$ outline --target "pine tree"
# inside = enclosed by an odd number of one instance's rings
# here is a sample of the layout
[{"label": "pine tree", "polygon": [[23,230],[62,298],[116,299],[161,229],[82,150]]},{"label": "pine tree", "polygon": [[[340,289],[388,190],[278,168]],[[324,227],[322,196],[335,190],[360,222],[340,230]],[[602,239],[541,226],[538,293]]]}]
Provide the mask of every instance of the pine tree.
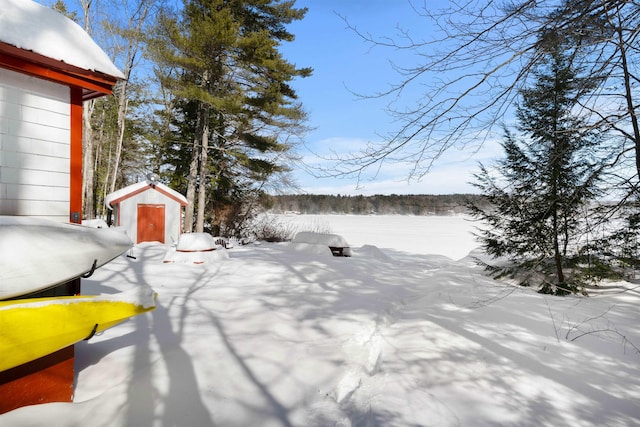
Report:
[{"label": "pine tree", "polygon": [[[542,276],[540,292],[561,294],[577,290],[575,280],[568,279],[565,273],[568,258],[577,251],[575,245],[580,232],[582,208],[598,195],[598,183],[601,176],[602,158],[597,158],[596,148],[602,135],[584,124],[575,112],[583,94],[588,92],[592,82],[588,79],[580,77],[573,65],[573,58],[565,53],[563,45],[551,30],[542,34],[540,46],[542,60],[535,71],[535,82],[531,87],[521,91],[521,102],[517,109],[518,129],[521,139],[505,128],[503,147],[506,155],[497,165],[497,175],[482,165],[474,184],[489,200],[490,208],[471,205],[472,215],[489,226],[480,232],[479,239],[487,253],[496,258],[507,257],[513,263],[508,267],[487,266],[498,275],[526,271]],[[529,277],[521,283],[529,284]]]},{"label": "pine tree", "polygon": [[[184,180],[189,204],[185,218],[185,231],[192,231],[195,214],[195,231],[203,232],[206,214],[212,215],[210,200],[226,187],[229,192],[251,187],[250,182],[236,182],[238,178],[248,177],[253,181],[263,180],[286,169],[283,155],[291,146],[280,141],[281,137],[299,131],[305,116],[289,83],[293,78],[311,75],[309,68],[297,68],[283,58],[278,50],[280,43],[293,40],[285,25],[304,16],[306,9],[294,9],[294,1],[248,0],[188,0],[179,16],[161,13],[157,32],[152,43],[153,56],[171,73],[162,74],[162,84],[176,97],[175,137],[178,146],[173,147],[173,160],[179,160],[174,178]],[[184,162],[188,152],[188,167]]]}]

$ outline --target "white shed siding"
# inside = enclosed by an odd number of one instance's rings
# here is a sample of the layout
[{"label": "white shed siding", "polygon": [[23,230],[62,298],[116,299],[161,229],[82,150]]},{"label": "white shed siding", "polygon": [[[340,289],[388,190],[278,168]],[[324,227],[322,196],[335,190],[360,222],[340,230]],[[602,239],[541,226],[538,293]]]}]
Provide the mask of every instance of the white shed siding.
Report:
[{"label": "white shed siding", "polygon": [[0,69],[0,215],[24,215],[44,217],[64,222],[69,221],[70,181],[70,89],[65,86],[4,69]]},{"label": "white shed siding", "polygon": [[181,208],[180,203],[150,188],[150,189],[134,195],[119,202],[119,209],[118,213],[120,221],[120,226],[125,229],[129,237],[135,242],[137,239],[137,210],[139,204],[154,204],[165,205],[165,244],[171,244],[177,241],[180,233],[181,217]]}]

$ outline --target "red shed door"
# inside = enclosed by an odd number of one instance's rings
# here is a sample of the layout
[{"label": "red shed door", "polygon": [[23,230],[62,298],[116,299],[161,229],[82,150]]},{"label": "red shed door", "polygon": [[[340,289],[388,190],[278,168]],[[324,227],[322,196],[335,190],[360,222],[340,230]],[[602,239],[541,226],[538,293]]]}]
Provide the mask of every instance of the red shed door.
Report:
[{"label": "red shed door", "polygon": [[137,211],[137,243],[146,242],[158,242],[165,243],[165,205],[151,204],[138,204]]}]

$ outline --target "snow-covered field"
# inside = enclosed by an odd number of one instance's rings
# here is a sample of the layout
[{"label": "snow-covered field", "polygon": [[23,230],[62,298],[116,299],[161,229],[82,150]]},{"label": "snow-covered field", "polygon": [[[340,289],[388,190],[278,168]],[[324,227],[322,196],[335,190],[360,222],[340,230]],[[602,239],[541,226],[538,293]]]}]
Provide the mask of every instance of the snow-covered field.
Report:
[{"label": "snow-covered field", "polygon": [[286,221],[311,224],[309,228],[343,235],[353,248],[353,258],[336,258],[309,245],[267,244],[237,246],[208,264],[162,263],[167,247],[151,243],[134,247],[135,260],[123,256],[104,266],[83,283],[83,293],[113,293],[149,285],[159,293],[157,310],[141,315],[76,346],[77,387],[74,402],[25,407],[0,416],[2,426],[322,426],[640,426],[640,288],[610,286],[589,297],[552,297],[494,282],[466,255],[476,247],[469,233],[473,225],[461,217],[353,216],[283,217]]}]

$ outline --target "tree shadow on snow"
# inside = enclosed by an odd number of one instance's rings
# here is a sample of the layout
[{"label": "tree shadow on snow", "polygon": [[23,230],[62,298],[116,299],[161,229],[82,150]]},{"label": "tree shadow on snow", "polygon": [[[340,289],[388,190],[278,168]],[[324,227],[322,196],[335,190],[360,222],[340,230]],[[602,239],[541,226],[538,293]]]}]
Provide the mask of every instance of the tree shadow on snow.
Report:
[{"label": "tree shadow on snow", "polygon": [[[175,333],[167,308],[162,303],[163,297],[161,292],[157,299],[155,310],[134,317],[128,321],[135,323],[135,329],[130,333],[94,343],[82,344],[76,356],[76,381],[78,373],[90,366],[99,362],[102,358],[115,351],[127,347],[133,347],[133,355],[129,368],[128,396],[123,410],[125,418],[124,426],[152,426],[160,418],[160,425],[166,426],[189,425],[206,427],[214,425],[210,414],[201,399],[200,390],[191,357],[182,346],[183,342],[181,334],[182,322],[178,326]],[[145,280],[145,262],[126,259],[131,267],[123,270],[105,271],[95,280],[87,283],[83,281],[83,293],[115,293],[122,290],[111,286],[105,286],[101,282],[112,283],[117,282],[119,287],[126,288],[132,286],[155,286]],[[157,249],[149,245],[138,248],[138,258],[154,258],[151,262],[159,263]],[[191,287],[196,289],[209,279],[201,275],[192,278]],[[152,340],[157,344],[161,358],[157,360],[152,360],[153,352],[151,348]],[[166,371],[166,377],[160,377],[161,384],[154,383],[158,370],[162,371],[163,367]],[[135,273],[132,279],[122,272]]]},{"label": "tree shadow on snow", "polygon": [[[485,276],[471,258],[453,261],[444,257],[416,256],[400,252],[385,251],[388,259],[357,258],[333,258],[301,253],[292,254],[283,246],[254,253],[261,260],[279,265],[284,277],[292,277],[278,289],[266,291],[255,296],[268,310],[295,315],[302,327],[312,328],[328,340],[344,334],[340,350],[349,349],[351,360],[335,361],[336,368],[345,372],[343,379],[333,384],[336,406],[353,425],[373,425],[408,424],[404,414],[395,412],[391,398],[374,396],[377,404],[367,404],[367,389],[375,389],[377,373],[383,373],[399,395],[411,396],[419,413],[421,406],[431,406],[431,413],[440,413],[443,418],[425,422],[438,424],[458,419],[457,411],[463,412],[459,420],[463,423],[472,421],[474,412],[485,413],[479,424],[498,423],[507,425],[572,423],[587,420],[595,424],[622,423],[638,419],[638,412],[633,403],[608,392],[616,389],[616,374],[599,361],[593,361],[595,384],[611,384],[604,389],[590,384],[589,379],[580,376],[584,369],[571,373],[571,364],[561,361],[571,359],[592,362],[578,353],[581,347],[559,346],[556,353],[544,354],[544,350],[529,352],[555,341],[550,317],[540,318],[541,309],[529,309],[532,300],[541,305],[541,296],[530,291],[523,297],[510,286],[500,284]],[[500,345],[500,337],[490,338],[474,330],[482,327],[483,316],[468,323],[467,318],[475,310],[490,310],[489,319],[496,318],[495,331],[522,333],[524,338],[508,339],[506,345]],[[461,390],[462,395],[455,398],[457,409],[449,409],[450,390]],[[508,298],[522,298],[522,310],[515,304],[500,304]],[[634,367],[619,374],[623,375],[633,375]],[[327,420],[321,415],[317,415],[317,425]],[[507,347],[521,341],[521,348]],[[505,323],[513,319],[517,320],[516,326]],[[465,397],[464,389],[473,390]],[[537,380],[543,385],[526,382]],[[415,304],[422,299],[426,304]]]}]

